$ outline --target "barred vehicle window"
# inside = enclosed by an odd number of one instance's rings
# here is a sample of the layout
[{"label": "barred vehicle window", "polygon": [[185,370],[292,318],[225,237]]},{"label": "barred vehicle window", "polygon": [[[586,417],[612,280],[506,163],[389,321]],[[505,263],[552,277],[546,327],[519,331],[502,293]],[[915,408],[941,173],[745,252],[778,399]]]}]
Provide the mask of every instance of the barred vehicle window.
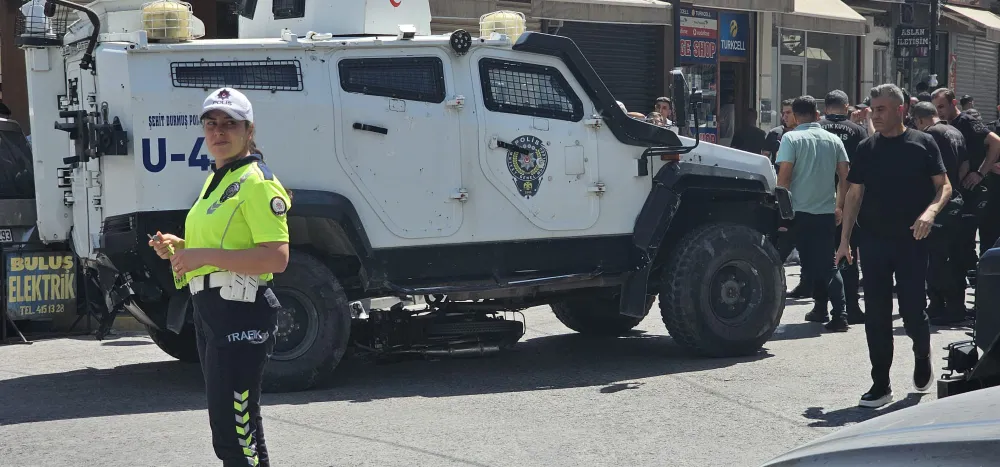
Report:
[{"label": "barred vehicle window", "polygon": [[583,104],[558,69],[552,67],[488,58],[481,60],[479,64],[485,104],[488,109],[492,111],[573,121],[580,121],[583,116]]},{"label": "barred vehicle window", "polygon": [[445,86],[443,62],[438,57],[394,57],[392,58],[376,58],[344,59],[339,62],[341,88],[348,92],[441,104],[445,98]]}]

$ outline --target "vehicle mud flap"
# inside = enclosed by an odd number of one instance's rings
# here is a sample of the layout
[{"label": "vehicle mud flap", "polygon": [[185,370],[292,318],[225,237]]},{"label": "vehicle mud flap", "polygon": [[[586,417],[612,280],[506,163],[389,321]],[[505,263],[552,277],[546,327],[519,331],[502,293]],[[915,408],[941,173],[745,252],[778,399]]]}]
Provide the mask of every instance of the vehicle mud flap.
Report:
[{"label": "vehicle mud flap", "polygon": [[638,318],[644,318],[648,312],[647,303],[647,286],[651,268],[651,261],[641,269],[631,274],[623,286],[620,305],[620,314],[627,316]]},{"label": "vehicle mud flap", "polygon": [[640,268],[630,275],[623,287],[620,305],[620,314],[638,318],[644,317],[646,313],[647,289],[650,274],[655,260],[659,252],[659,248],[680,205],[681,197],[662,182],[663,168],[654,180],[654,185],[637,218],[633,232],[633,243],[640,255]]},{"label": "vehicle mud flap", "polygon": [[185,324],[187,316],[187,312],[190,307],[191,297],[190,291],[186,288],[180,292],[172,295],[169,300],[165,324],[166,328],[176,334],[180,334]]}]

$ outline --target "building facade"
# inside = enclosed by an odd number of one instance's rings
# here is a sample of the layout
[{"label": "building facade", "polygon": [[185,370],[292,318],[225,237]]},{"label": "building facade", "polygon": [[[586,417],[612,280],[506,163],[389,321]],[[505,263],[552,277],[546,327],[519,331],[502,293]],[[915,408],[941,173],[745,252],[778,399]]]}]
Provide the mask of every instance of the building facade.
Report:
[{"label": "building facade", "polygon": [[[821,99],[829,90],[843,89],[855,103],[861,101],[873,85],[892,81],[916,95],[917,85],[936,75],[938,84],[972,96],[983,119],[997,119],[1000,48],[1000,18],[990,10],[993,0],[949,0],[941,6],[934,67],[931,71],[930,6],[926,0],[695,0],[680,3],[676,11],[670,3],[657,0],[430,0],[433,33],[446,33],[462,28],[478,35],[480,16],[503,9],[524,14],[527,30],[563,35],[573,39],[611,91],[631,111],[651,113],[656,97],[669,96],[669,70],[680,65],[691,84],[702,90],[706,100],[699,112],[699,135],[707,141],[728,145],[735,130],[750,123],[766,129],[779,125],[780,101],[807,93]],[[10,37],[22,0],[0,0],[5,5],[0,11],[0,71],[4,101],[27,127],[26,88],[23,55]],[[236,37],[236,19],[227,3],[214,0],[188,0],[205,24],[208,38]],[[747,121],[750,108],[757,111],[756,122]]]}]

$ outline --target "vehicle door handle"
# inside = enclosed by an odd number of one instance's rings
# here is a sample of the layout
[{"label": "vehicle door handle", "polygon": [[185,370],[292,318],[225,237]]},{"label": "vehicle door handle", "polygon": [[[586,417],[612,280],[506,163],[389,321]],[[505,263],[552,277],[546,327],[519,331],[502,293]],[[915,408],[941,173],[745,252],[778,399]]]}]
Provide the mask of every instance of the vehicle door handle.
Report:
[{"label": "vehicle door handle", "polygon": [[532,155],[533,153],[531,150],[497,139],[496,144],[497,147],[505,149],[522,154],[528,155]]},{"label": "vehicle door handle", "polygon": [[387,136],[388,130],[387,128],[372,125],[364,124],[357,122],[353,124],[353,128],[357,130],[369,131],[382,134]]}]

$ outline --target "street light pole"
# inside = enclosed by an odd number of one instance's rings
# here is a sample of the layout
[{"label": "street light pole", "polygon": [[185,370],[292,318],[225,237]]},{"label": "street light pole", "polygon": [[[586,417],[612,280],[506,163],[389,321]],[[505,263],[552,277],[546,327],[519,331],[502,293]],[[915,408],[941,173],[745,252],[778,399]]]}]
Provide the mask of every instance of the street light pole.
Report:
[{"label": "street light pole", "polygon": [[940,0],[931,0],[930,48],[929,67],[930,72],[928,85],[931,91],[935,90],[938,83],[936,70],[938,42],[937,29],[939,20]]}]

